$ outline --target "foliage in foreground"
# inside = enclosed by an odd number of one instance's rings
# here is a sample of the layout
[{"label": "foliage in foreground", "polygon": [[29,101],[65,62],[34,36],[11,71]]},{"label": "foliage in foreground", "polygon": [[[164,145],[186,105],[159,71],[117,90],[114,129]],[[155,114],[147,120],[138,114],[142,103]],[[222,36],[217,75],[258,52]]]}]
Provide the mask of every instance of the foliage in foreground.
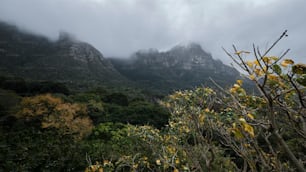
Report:
[{"label": "foliage in foreground", "polygon": [[171,115],[168,126],[162,130],[147,126],[128,126],[126,137],[133,140],[140,149],[131,149],[127,152],[123,152],[119,158],[108,158],[106,154],[103,160],[89,166],[85,171],[305,171],[306,154],[305,150],[306,134],[306,107],[305,92],[306,64],[296,64],[290,59],[283,59],[288,51],[279,57],[267,55],[278,41],[287,35],[285,31],[282,36],[265,52],[261,52],[254,46],[254,61],[246,61],[244,56],[252,53],[245,51],[239,51],[234,46],[234,53],[227,53],[241,69],[245,71],[248,78],[253,81],[260,91],[260,95],[247,94],[243,87],[243,81],[239,80],[228,90],[220,89],[218,94],[210,88],[198,88],[194,90],[176,92],[168,97],[166,101],[160,102],[171,110]]},{"label": "foliage in foreground", "polygon": [[0,169],[4,171],[42,171],[46,170],[55,171],[73,171],[80,170],[82,166],[85,166],[85,161],[81,158],[85,154],[79,141],[88,135],[89,135],[93,128],[92,121],[88,118],[86,107],[80,104],[64,102],[61,98],[48,94],[31,97],[24,97],[19,105],[20,107],[14,115],[17,119],[12,119],[13,117],[0,127],[0,146],[0,160],[1,161]]},{"label": "foliage in foreground", "polygon": [[127,138],[126,125],[122,123],[145,124],[151,124],[160,129],[167,121],[169,112],[154,102],[149,101],[150,97],[133,92],[129,92],[129,94],[121,90],[94,90],[87,92],[79,93],[75,93],[68,96],[61,94],[40,94],[36,95],[28,94],[27,90],[21,90],[31,97],[23,97],[10,90],[0,89],[0,171],[82,171],[87,167],[86,154],[91,156],[89,157],[96,161],[103,160],[104,155],[112,155],[111,158],[118,158],[127,150],[132,150],[126,153],[136,152],[132,148],[136,148],[133,139]]},{"label": "foliage in foreground", "polygon": [[285,33],[265,52],[261,52],[254,46],[253,54],[254,60],[245,60],[251,53],[247,51],[238,51],[235,46],[233,53],[227,53],[245,73],[246,77],[253,81],[261,94],[248,94],[244,89],[244,81],[238,80],[228,91],[222,88],[215,90],[204,88],[175,92],[159,103],[169,110],[171,114],[168,122],[164,127],[165,122],[168,118],[168,114],[163,108],[142,96],[133,94],[132,98],[124,93],[104,91],[94,91],[66,96],[62,94],[52,94],[39,95],[28,97],[21,97],[12,91],[1,89],[0,114],[0,171],[85,171],[140,171],[305,171],[306,153],[305,95],[306,64],[296,64],[293,60],[284,58],[287,52],[279,57],[272,56],[268,54],[275,44],[287,34]]}]

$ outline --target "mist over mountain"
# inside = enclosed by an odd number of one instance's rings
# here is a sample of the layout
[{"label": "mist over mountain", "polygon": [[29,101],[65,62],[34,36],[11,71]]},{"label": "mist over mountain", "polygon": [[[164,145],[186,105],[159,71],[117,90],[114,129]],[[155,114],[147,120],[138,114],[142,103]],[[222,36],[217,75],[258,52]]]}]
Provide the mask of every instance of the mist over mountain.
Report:
[{"label": "mist over mountain", "polygon": [[160,52],[157,50],[152,49],[139,51],[133,54],[130,59],[111,59],[112,63],[119,72],[126,77],[131,80],[138,83],[146,88],[161,90],[161,89],[168,90],[185,89],[200,86],[214,86],[212,79],[222,86],[228,86],[232,83],[234,83],[236,79],[240,77],[239,72],[233,68],[223,64],[220,60],[214,60],[210,54],[204,51],[200,45],[196,43],[191,43],[186,45],[178,45],[169,50],[164,52]]},{"label": "mist over mountain", "polygon": [[30,80],[53,81],[65,83],[76,86],[113,85],[111,86],[131,84],[144,89],[165,92],[181,89],[192,88],[198,86],[214,86],[211,79],[224,87],[230,86],[240,75],[238,71],[233,68],[223,64],[220,60],[214,60],[211,54],[204,51],[200,45],[196,43],[182,44],[176,46],[167,51],[163,52],[153,49],[136,51],[130,58],[120,59],[106,58],[95,48],[89,44],[75,39],[69,33],[61,32],[57,41],[51,41],[44,37],[23,32],[14,26],[3,23],[0,23],[0,33],[1,37],[0,44],[0,75],[9,75],[21,77]]},{"label": "mist over mountain", "polygon": [[272,171],[306,171],[306,77],[305,50],[306,40],[303,36],[306,30],[306,0],[220,0],[216,1],[210,0],[0,0],[0,172],[21,171],[77,171],[95,172],[100,171],[154,171],[159,172],[174,171]]},{"label": "mist over mountain", "polygon": [[37,80],[49,80],[67,83],[80,83],[93,84],[98,83],[109,84],[117,82],[126,81],[126,79],[119,74],[110,62],[109,60],[105,59],[101,53],[91,45],[74,39],[66,33],[61,33],[59,39],[56,41],[51,41],[44,37],[22,32],[15,27],[4,23],[0,23],[0,75],[10,75],[22,77],[26,79]]}]

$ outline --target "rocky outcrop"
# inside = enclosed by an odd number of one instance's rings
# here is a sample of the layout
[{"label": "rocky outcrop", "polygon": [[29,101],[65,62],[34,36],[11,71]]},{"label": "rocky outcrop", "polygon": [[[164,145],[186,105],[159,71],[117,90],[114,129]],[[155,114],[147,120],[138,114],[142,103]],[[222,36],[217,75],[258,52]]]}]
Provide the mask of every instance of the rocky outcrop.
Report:
[{"label": "rocky outcrop", "polygon": [[210,54],[204,51],[200,45],[195,43],[192,43],[187,45],[179,45],[174,47],[168,51],[162,52],[152,49],[139,51],[132,55],[131,60],[123,60],[113,59],[112,61],[117,70],[130,79],[152,89],[161,89],[168,90],[190,88],[201,85],[210,86],[214,86],[210,79],[211,78],[213,79],[222,86],[227,86],[234,82],[239,76],[239,72],[233,68],[223,64],[220,60],[214,60]]},{"label": "rocky outcrop", "polygon": [[104,58],[102,54],[90,44],[78,41],[68,34],[66,33],[61,33],[57,41],[51,41],[44,37],[22,32],[18,30],[18,28],[0,22],[0,36],[2,34],[0,46],[0,75],[12,75],[21,77],[32,80],[47,80],[58,81],[68,83],[81,83],[79,82],[90,84],[101,83],[106,84],[115,82],[126,81],[126,79],[116,70],[108,59]]},{"label": "rocky outcrop", "polygon": [[222,86],[227,86],[234,82],[239,76],[239,72],[232,68],[223,64],[221,61],[213,59],[211,55],[203,50],[199,44],[193,43],[185,45],[178,45],[167,51],[163,52],[153,49],[139,51],[135,53],[128,59],[110,59],[104,58],[102,54],[90,44],[78,41],[72,36],[64,32],[60,33],[58,41],[51,41],[44,37],[22,32],[15,27],[0,22],[0,75],[12,75],[21,77],[32,80],[48,80],[69,83],[72,85],[87,85],[92,86],[97,84],[101,85],[112,84],[110,85],[135,84],[146,89],[166,92],[177,89],[192,88],[196,86],[211,86],[213,85],[209,78],[213,79]]}]

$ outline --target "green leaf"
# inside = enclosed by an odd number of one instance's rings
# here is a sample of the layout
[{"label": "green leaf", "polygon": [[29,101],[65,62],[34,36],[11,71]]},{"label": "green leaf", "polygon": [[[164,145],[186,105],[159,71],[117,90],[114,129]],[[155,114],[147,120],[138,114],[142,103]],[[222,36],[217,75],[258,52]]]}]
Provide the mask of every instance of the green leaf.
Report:
[{"label": "green leaf", "polygon": [[245,137],[243,135],[242,133],[239,129],[235,129],[231,132],[234,134],[235,138],[239,140]]},{"label": "green leaf", "polygon": [[282,72],[282,70],[280,66],[276,64],[272,66],[273,71],[275,71],[279,76]]},{"label": "green leaf", "polygon": [[296,79],[296,81],[300,84],[304,86],[306,86],[306,74],[303,74],[303,75]]},{"label": "green leaf", "polygon": [[292,67],[292,72],[296,74],[306,74],[306,64],[297,64],[293,66]]}]

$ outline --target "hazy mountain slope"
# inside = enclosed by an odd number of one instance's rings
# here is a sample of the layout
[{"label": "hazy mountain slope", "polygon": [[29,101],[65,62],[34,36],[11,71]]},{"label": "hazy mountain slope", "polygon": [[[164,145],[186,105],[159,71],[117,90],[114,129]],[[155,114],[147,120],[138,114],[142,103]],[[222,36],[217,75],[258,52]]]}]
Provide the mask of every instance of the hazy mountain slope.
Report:
[{"label": "hazy mountain slope", "polygon": [[136,82],[145,87],[153,89],[162,89],[167,90],[191,88],[191,87],[203,85],[208,86],[213,86],[213,84],[209,78],[211,78],[224,87],[228,86],[241,76],[239,72],[233,68],[223,64],[220,60],[213,60],[212,56],[203,50],[200,45],[193,43],[192,44],[181,46],[183,45],[176,46],[170,50],[165,52],[159,52],[155,50],[140,51],[136,53],[129,59],[112,59],[112,62],[116,69],[129,79]]},{"label": "hazy mountain slope", "polygon": [[102,54],[92,46],[86,43],[73,40],[66,34],[61,34],[59,40],[55,42],[53,42],[43,37],[27,33],[20,31],[15,27],[4,23],[0,23],[0,74],[5,76],[9,74],[35,80],[50,80],[70,83],[77,82],[77,83],[81,82],[89,84],[100,83],[105,83],[103,84],[120,82],[126,80],[113,66],[108,60],[104,58]]},{"label": "hazy mountain slope", "polygon": [[68,34],[62,33],[57,41],[51,41],[44,37],[19,31],[16,27],[0,22],[0,74],[5,76],[10,75],[16,76],[31,80],[56,81],[70,84],[70,86],[81,87],[87,87],[99,85],[124,86],[128,85],[130,86],[135,85],[146,90],[162,92],[166,93],[173,90],[192,88],[196,86],[214,86],[209,78],[211,78],[224,87],[230,86],[240,75],[238,71],[233,68],[223,64],[221,61],[213,59],[211,55],[203,50],[200,45],[194,43],[186,45],[178,45],[165,52],[161,52],[154,50],[139,51],[133,54],[131,58],[127,59],[106,59],[99,51],[89,44],[72,39]]}]

